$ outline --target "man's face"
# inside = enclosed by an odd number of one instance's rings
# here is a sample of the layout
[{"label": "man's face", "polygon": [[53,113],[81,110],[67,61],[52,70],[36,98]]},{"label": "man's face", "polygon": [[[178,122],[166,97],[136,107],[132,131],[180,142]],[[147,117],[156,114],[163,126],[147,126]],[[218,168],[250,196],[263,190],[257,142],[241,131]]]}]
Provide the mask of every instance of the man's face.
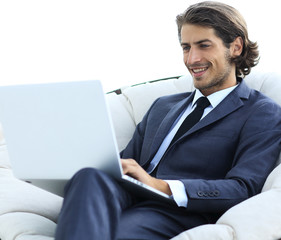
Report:
[{"label": "man's face", "polygon": [[235,65],[231,63],[231,58],[233,55],[232,46],[230,49],[226,48],[221,39],[215,35],[214,29],[190,24],[183,24],[181,31],[181,45],[183,50],[184,62],[193,78],[194,86],[202,92],[206,96],[218,91],[236,85],[235,69]]}]

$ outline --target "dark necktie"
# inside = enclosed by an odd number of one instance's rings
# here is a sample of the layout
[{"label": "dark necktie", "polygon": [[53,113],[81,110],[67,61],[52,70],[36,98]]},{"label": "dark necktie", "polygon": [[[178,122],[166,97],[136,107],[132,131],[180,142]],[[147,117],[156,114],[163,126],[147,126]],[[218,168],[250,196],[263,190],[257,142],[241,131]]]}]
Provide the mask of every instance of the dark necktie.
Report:
[{"label": "dark necktie", "polygon": [[195,109],[187,116],[181,125],[170,144],[171,145],[183,135],[197,123],[201,118],[206,107],[208,107],[210,104],[209,100],[205,97],[201,97],[196,101],[197,105]]},{"label": "dark necktie", "polygon": [[[205,97],[201,97],[195,102],[197,103],[196,107],[185,119],[178,130],[174,137],[169,146],[170,146],[183,135],[197,123],[201,118],[206,107],[208,107],[210,104],[209,100]],[[150,174],[151,176],[156,177],[156,175],[159,164],[158,164]]]}]

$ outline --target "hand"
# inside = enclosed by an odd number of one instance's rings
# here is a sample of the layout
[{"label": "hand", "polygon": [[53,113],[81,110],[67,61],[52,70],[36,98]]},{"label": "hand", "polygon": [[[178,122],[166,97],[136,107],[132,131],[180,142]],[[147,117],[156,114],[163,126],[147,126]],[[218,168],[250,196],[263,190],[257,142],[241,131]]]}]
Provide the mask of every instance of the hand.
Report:
[{"label": "hand", "polygon": [[142,182],[147,185],[152,187],[169,195],[172,195],[169,185],[164,181],[160,179],[157,179],[149,175],[134,159],[121,159],[122,166],[123,170],[123,173],[132,177]]}]

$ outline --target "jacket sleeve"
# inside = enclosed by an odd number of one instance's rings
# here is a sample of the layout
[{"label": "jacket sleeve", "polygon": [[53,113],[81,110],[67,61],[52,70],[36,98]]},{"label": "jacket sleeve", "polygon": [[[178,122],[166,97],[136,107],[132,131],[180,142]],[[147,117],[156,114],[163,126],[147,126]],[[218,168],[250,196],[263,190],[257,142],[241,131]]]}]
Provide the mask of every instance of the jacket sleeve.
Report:
[{"label": "jacket sleeve", "polygon": [[267,177],[274,168],[280,152],[281,146],[281,113],[280,108],[277,104],[270,102],[265,103],[253,110],[240,132],[238,145],[234,157],[232,167],[223,179],[208,180],[200,179],[181,179],[185,186],[188,197],[188,209],[192,211],[203,212],[223,212],[242,201],[260,192]]}]

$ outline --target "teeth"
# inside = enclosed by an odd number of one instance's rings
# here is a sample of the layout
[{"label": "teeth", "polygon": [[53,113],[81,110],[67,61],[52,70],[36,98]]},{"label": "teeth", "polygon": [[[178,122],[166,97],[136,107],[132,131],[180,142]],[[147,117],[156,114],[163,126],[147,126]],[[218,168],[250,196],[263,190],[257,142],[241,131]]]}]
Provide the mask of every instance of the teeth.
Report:
[{"label": "teeth", "polygon": [[201,68],[199,69],[193,69],[193,72],[197,73],[200,72],[204,71],[208,68]]}]

